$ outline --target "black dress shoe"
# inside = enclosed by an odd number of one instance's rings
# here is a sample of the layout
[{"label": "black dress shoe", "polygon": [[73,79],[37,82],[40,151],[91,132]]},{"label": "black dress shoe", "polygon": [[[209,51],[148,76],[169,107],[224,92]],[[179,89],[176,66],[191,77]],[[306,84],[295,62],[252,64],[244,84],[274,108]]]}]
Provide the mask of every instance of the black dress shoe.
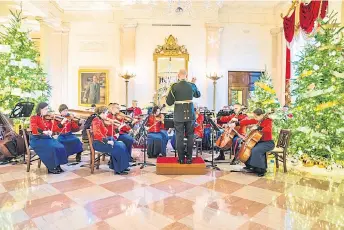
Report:
[{"label": "black dress shoe", "polygon": [[256,174],[258,175],[256,176],[260,177],[264,177],[265,176],[265,172],[261,172]]},{"label": "black dress shoe", "polygon": [[184,164],[184,160],[179,160],[179,162],[178,160],[179,164]]},{"label": "black dress shoe", "polygon": [[61,173],[65,171],[59,166],[57,166],[56,170]]},{"label": "black dress shoe", "polygon": [[187,159],[186,162],[186,164],[192,164],[192,159]]},{"label": "black dress shoe", "polygon": [[240,162],[238,160],[234,159],[233,159],[230,164],[231,165],[238,165]]},{"label": "black dress shoe", "polygon": [[49,170],[48,168],[48,174],[60,174],[61,172],[56,169]]},{"label": "black dress shoe", "polygon": [[123,171],[129,172],[131,170],[128,168]]},{"label": "black dress shoe", "polygon": [[77,153],[76,156],[76,162],[81,162],[81,152],[79,153]]},{"label": "black dress shoe", "polygon": [[221,160],[225,160],[225,156],[221,154],[216,158],[213,160],[218,160],[216,161]]},{"label": "black dress shoe", "polygon": [[244,167],[243,168],[243,169],[248,171],[252,171],[254,170],[250,167],[246,166]]},{"label": "black dress shoe", "polygon": [[119,175],[128,175],[128,172],[123,171],[121,172],[117,172],[114,174]]}]

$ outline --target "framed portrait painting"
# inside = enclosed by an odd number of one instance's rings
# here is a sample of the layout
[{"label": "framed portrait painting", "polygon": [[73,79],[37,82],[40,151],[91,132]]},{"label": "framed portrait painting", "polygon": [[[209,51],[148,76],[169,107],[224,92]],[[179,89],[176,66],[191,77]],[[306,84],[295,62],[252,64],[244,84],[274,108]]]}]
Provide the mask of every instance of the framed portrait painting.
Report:
[{"label": "framed portrait painting", "polygon": [[96,106],[105,105],[105,107],[108,103],[109,95],[109,81],[108,70],[96,69],[79,69],[78,76],[79,80],[78,93],[78,102],[79,106],[85,106],[89,107],[93,104],[98,105]]}]

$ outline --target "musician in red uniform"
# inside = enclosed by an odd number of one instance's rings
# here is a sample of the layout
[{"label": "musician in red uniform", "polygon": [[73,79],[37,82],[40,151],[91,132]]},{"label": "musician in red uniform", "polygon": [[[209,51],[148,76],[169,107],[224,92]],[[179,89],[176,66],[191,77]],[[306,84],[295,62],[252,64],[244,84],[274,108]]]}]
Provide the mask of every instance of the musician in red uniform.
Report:
[{"label": "musician in red uniform", "polygon": [[111,155],[111,163],[110,168],[113,168],[116,174],[128,174],[127,171],[129,171],[129,156],[128,151],[124,143],[120,141],[116,141],[113,136],[108,136],[108,130],[105,125],[104,122],[107,118],[108,113],[108,109],[103,106],[95,108],[95,113],[98,115],[92,121],[92,127],[93,135],[94,139],[93,146],[96,151],[107,153]]},{"label": "musician in red uniform", "polygon": [[[68,156],[75,154],[76,154],[76,161],[79,162],[81,161],[81,154],[83,150],[83,146],[80,140],[72,133],[79,131],[82,124],[80,120],[79,121],[73,120],[73,116],[69,114],[67,105],[63,104],[62,103],[59,107],[59,111],[62,117],[66,117],[61,121],[53,121],[54,125],[55,125],[54,130],[55,131],[59,133],[57,140],[64,145]],[[65,118],[69,116],[69,119]]]},{"label": "musician in red uniform", "polygon": [[115,136],[116,134],[116,129],[119,134],[117,139],[118,141],[122,141],[126,146],[128,151],[131,162],[134,162],[134,160],[131,154],[132,154],[132,147],[134,142],[134,138],[130,135],[127,133],[131,130],[130,126],[125,124],[125,119],[124,117],[122,118],[118,116],[119,112],[120,112],[120,108],[118,103],[110,103],[108,107],[109,111],[107,118],[111,119],[112,120],[116,120],[122,123],[123,124],[122,126],[110,125],[106,128],[108,128],[108,135],[111,136]]},{"label": "musician in red uniform", "polygon": [[164,156],[166,156],[166,148],[168,140],[168,135],[166,131],[165,129],[164,131],[164,118],[163,113],[162,115],[160,109],[158,106],[154,106],[152,110],[152,114],[148,116],[148,120],[146,124],[148,131],[148,141],[147,139],[148,144],[147,153],[149,157]]},{"label": "musician in red uniform", "polygon": [[[240,125],[239,128],[236,128],[237,132],[242,136],[240,136],[236,134],[233,139],[232,144],[232,149],[234,157],[231,163],[231,165],[238,164],[237,158],[237,154],[239,149],[239,146],[243,138],[246,134],[246,126],[244,125]],[[242,105],[238,103],[235,103],[233,107],[235,113],[231,115],[227,116],[223,116],[218,119],[222,123],[235,122],[243,120],[247,118],[247,115],[242,112]],[[225,160],[224,150],[220,150],[220,155],[214,160]]]},{"label": "musician in red uniform", "polygon": [[139,118],[140,115],[142,115],[142,110],[138,107],[137,106],[137,100],[133,100],[132,103],[132,107],[128,108],[129,109],[127,110],[132,112],[132,116],[135,118]]},{"label": "musician in red uniform", "polygon": [[244,169],[256,172],[259,177],[265,176],[267,166],[266,157],[266,153],[274,149],[275,145],[273,139],[272,132],[273,120],[268,117],[264,118],[265,114],[262,109],[259,108],[253,111],[254,115],[254,119],[246,119],[236,122],[236,124],[230,124],[231,127],[235,127],[235,125],[256,125],[252,129],[260,130],[263,134],[261,139],[252,149],[250,157],[246,163],[246,167]]},{"label": "musician in red uniform", "polygon": [[204,115],[200,113],[200,111],[199,109],[195,109],[196,115],[196,119],[194,129],[194,139],[200,138],[202,139],[204,135],[204,129],[203,125],[204,121]]},{"label": "musician in red uniform", "polygon": [[59,142],[52,137],[52,131],[53,125],[51,120],[44,119],[48,112],[48,103],[42,102],[38,104],[36,111],[36,115],[31,116],[30,121],[30,127],[32,131],[32,134],[30,138],[30,145],[35,152],[46,166],[48,169],[48,173],[58,174],[64,171],[59,166],[67,163],[68,161],[67,153],[64,146]]}]

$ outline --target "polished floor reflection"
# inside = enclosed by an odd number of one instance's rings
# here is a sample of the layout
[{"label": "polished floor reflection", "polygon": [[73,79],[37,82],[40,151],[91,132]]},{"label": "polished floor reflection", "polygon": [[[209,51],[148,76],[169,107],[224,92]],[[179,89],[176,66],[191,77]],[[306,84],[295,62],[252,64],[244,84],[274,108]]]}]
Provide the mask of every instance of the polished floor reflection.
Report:
[{"label": "polished floor reflection", "polygon": [[[126,176],[114,175],[112,171],[108,169],[106,162],[102,162],[101,168],[91,175],[90,170],[79,166],[64,166],[65,173],[58,175],[48,175],[45,168],[37,169],[37,163],[33,163],[31,173],[26,173],[24,165],[0,166],[0,229],[64,229],[121,229],[125,230],[136,229],[144,229],[148,230],[159,229],[171,230],[196,229],[344,229],[344,182],[340,176],[331,177],[315,176],[310,173],[290,172],[286,174],[282,172],[270,172],[263,178],[259,178],[254,175],[229,172],[230,167],[227,163],[220,165],[221,171],[209,171],[207,175],[201,176],[184,175],[180,176],[163,176],[155,174],[155,167],[147,167],[141,170],[137,167],[132,168],[130,174]],[[83,161],[87,161],[88,156],[83,156]]]}]

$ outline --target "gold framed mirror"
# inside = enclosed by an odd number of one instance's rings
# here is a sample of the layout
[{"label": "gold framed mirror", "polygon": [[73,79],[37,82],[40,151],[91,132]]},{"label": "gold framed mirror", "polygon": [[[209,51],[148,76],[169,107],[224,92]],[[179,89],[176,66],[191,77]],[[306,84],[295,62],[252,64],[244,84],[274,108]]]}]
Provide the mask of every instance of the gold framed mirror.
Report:
[{"label": "gold framed mirror", "polygon": [[157,105],[161,105],[166,104],[166,98],[168,91],[170,87],[173,83],[177,82],[177,75],[180,69],[184,69],[188,70],[189,55],[185,46],[179,46],[177,39],[173,35],[169,35],[169,37],[165,38],[165,44],[161,45],[158,45],[154,52],[153,57],[155,64],[155,77],[156,81],[155,90],[156,90],[154,100]]}]

